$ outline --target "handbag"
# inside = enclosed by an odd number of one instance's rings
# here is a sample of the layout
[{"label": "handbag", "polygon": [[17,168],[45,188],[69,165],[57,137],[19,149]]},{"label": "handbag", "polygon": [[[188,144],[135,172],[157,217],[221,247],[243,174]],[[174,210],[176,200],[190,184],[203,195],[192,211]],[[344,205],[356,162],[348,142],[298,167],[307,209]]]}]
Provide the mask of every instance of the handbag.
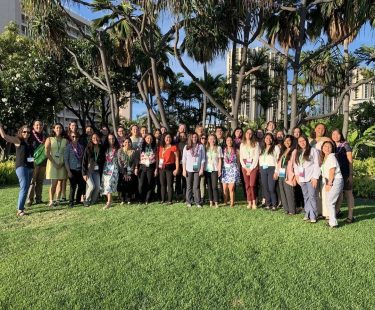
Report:
[{"label": "handbag", "polygon": [[43,163],[46,159],[45,149],[45,145],[44,144],[40,144],[34,151],[33,158],[34,156],[34,163],[37,165],[39,165]]}]

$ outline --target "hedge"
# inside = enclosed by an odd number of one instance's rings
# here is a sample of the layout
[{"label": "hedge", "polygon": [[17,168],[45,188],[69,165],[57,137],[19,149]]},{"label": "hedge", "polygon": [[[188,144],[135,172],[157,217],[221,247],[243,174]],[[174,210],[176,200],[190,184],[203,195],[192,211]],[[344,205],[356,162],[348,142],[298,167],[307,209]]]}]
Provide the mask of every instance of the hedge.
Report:
[{"label": "hedge", "polygon": [[15,165],[14,161],[9,161],[11,160],[4,162],[0,162],[0,186],[16,184],[18,183],[18,180],[15,171]]}]

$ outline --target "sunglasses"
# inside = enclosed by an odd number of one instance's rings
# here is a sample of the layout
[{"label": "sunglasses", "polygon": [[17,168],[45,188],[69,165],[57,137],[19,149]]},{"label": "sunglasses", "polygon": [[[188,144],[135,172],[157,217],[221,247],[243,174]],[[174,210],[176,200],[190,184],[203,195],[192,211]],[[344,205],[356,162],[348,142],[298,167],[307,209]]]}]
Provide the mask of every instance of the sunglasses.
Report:
[{"label": "sunglasses", "polygon": [[76,136],[71,136],[72,139],[77,138],[79,137]]},{"label": "sunglasses", "polygon": [[205,141],[206,137],[201,137],[201,141],[202,140],[204,139]]},{"label": "sunglasses", "polygon": [[25,133],[30,134],[32,132],[28,131],[22,131],[22,133]]}]

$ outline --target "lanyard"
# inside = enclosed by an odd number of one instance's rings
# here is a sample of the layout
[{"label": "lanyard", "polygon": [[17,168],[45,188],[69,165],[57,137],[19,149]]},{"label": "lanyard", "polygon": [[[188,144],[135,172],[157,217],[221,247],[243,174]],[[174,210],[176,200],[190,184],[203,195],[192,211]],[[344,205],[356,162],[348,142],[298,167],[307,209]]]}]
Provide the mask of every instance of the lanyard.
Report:
[{"label": "lanyard", "polygon": [[281,167],[284,167],[286,159],[286,155],[283,155],[282,158],[282,163]]},{"label": "lanyard", "polygon": [[94,149],[94,157],[96,163],[97,161],[99,152],[96,152]]},{"label": "lanyard", "polygon": [[303,159],[304,151],[300,154],[299,159],[299,165],[302,166],[303,166],[304,160]]}]

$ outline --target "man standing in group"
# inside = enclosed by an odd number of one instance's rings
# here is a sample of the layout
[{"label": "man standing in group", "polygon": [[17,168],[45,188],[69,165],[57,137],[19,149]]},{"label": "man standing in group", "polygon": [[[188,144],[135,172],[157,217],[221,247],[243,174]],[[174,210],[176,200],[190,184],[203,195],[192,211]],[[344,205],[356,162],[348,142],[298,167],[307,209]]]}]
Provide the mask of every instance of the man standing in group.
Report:
[{"label": "man standing in group", "polygon": [[[26,204],[28,207],[34,203],[39,204],[43,203],[42,198],[43,183],[45,178],[46,168],[46,164],[47,160],[46,159],[39,164],[34,163],[34,169],[31,183],[29,189],[28,196]],[[31,139],[34,152],[41,144],[45,145],[44,144],[47,138],[43,131],[43,123],[39,120],[34,121],[30,139]]]}]

